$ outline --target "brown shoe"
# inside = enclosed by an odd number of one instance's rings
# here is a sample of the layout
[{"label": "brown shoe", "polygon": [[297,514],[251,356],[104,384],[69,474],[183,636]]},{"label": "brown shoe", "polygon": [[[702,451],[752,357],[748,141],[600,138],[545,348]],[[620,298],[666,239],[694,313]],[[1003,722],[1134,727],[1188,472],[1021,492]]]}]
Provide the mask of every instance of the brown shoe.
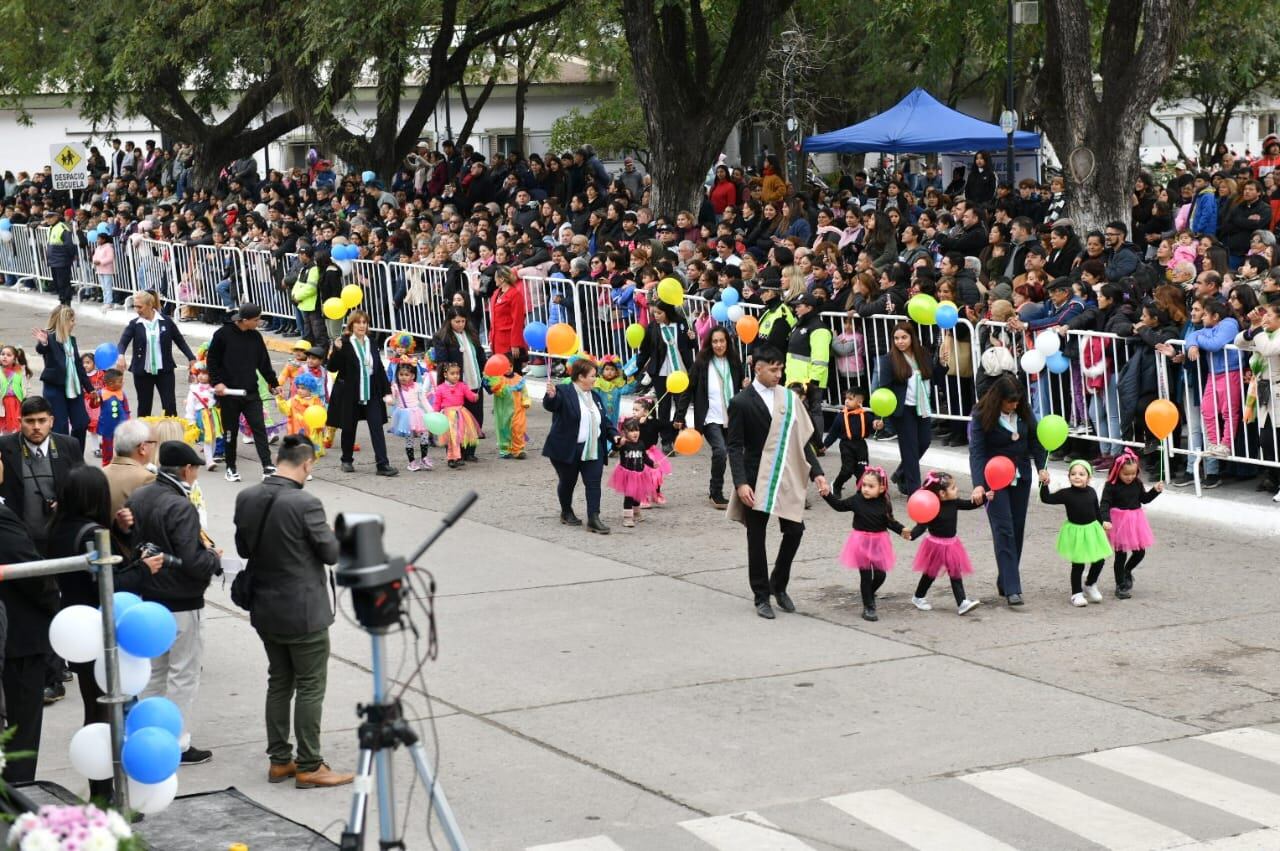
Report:
[{"label": "brown shoe", "polygon": [[291,761],[289,763],[283,764],[271,764],[269,768],[268,777],[268,782],[273,784],[282,782],[295,776],[297,771],[295,762]]},{"label": "brown shoe", "polygon": [[354,774],[333,772],[327,764],[322,763],[314,771],[308,772],[296,771],[295,787],[301,789],[324,787],[332,787],[350,784],[354,778]]}]

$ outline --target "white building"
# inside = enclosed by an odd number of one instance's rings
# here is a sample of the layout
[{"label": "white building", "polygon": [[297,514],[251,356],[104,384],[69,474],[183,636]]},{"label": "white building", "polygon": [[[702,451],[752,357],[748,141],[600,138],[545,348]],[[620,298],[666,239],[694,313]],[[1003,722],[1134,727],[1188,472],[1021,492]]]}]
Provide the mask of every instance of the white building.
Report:
[{"label": "white building", "polygon": [[[1261,142],[1268,135],[1280,132],[1280,96],[1263,96],[1255,103],[1237,110],[1228,122],[1225,144],[1239,156],[1256,157],[1262,155]],[[1152,114],[1171,129],[1186,155],[1196,158],[1201,142],[1208,136],[1208,128],[1201,105],[1191,100],[1180,100],[1168,104],[1158,103]],[[1172,162],[1178,160],[1181,156],[1164,128],[1149,120],[1144,128],[1141,144],[1141,160],[1148,164],[1159,162],[1162,158]]]}]

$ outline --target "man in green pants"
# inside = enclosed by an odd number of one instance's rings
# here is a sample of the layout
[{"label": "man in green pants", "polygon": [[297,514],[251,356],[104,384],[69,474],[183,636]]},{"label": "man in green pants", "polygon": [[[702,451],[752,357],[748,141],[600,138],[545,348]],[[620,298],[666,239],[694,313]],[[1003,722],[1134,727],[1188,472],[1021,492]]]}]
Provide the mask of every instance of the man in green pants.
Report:
[{"label": "man in green pants", "polygon": [[[315,448],[305,436],[289,435],[281,440],[275,472],[259,484],[238,493],[235,506],[236,548],[252,578],[251,623],[262,640],[269,664],[265,715],[269,761],[268,782],[277,783],[294,777],[296,788],[332,787],[352,782],[353,774],[335,772],[324,763],[320,749],[320,730],[330,648],[329,629],[335,617],[330,604],[327,564],[336,563],[340,547],[327,522],[322,502],[302,489],[315,464]],[[290,741],[291,708],[297,745],[296,759]]]}]

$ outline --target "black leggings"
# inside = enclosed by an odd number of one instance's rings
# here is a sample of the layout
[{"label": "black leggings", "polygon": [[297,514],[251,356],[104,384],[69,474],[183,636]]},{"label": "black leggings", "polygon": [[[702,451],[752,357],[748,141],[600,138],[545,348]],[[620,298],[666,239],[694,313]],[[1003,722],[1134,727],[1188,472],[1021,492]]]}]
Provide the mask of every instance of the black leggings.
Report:
[{"label": "black leggings", "polygon": [[[1082,578],[1084,574],[1085,565],[1081,563],[1072,563],[1071,574],[1071,588],[1073,594],[1083,593],[1082,582]],[[1095,585],[1099,577],[1104,564],[1104,560],[1100,560],[1089,565],[1089,570],[1086,584],[1090,586]]]},{"label": "black leggings", "polygon": [[1141,563],[1145,556],[1145,549],[1138,549],[1130,552],[1116,551],[1113,565],[1116,584],[1118,588],[1129,588],[1132,584],[1132,571]]},{"label": "black leggings", "polygon": [[[957,577],[950,580],[952,591],[958,606],[964,602],[966,597],[963,581]],[[936,578],[926,575],[922,575],[915,592],[915,597],[920,598],[924,598]]]},{"label": "black leggings", "polygon": [[887,572],[877,569],[860,569],[860,592],[864,607],[875,609],[875,594],[887,578]]}]

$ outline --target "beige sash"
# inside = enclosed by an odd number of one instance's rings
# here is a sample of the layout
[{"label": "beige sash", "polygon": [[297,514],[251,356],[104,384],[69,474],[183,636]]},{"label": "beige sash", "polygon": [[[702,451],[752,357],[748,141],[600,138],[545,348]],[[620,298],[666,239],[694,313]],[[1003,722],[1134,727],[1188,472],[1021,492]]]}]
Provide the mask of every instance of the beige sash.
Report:
[{"label": "beige sash", "polygon": [[[813,424],[796,393],[775,385],[770,429],[762,451],[760,466],[754,488],[755,510],[796,522],[803,522],[805,496],[809,479],[809,465],[803,450],[813,433]],[[745,523],[747,508],[739,500],[735,491],[731,496],[727,512],[730,519]]]}]

